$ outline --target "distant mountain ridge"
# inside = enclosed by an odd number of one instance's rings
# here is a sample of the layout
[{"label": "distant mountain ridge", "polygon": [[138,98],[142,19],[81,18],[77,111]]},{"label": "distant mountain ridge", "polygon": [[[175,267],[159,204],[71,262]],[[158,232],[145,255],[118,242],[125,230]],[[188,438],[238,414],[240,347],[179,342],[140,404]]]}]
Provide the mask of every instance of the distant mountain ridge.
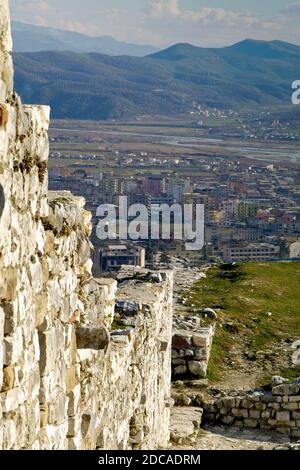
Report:
[{"label": "distant mountain ridge", "polygon": [[131,44],[119,41],[109,36],[92,37],[79,33],[70,31],[66,31],[52,28],[42,27],[20,22],[12,22],[12,31],[14,43],[14,52],[21,52],[61,51],[66,51],[84,53],[96,52],[109,55],[121,55],[144,56],[158,51],[158,49],[152,46]]},{"label": "distant mountain ridge", "polygon": [[97,53],[83,54],[68,52],[47,52],[20,54],[14,54],[16,70],[16,88],[27,102],[49,103],[52,108],[52,116],[56,118],[96,119],[120,118],[148,114],[160,114],[171,115],[191,110],[193,101],[210,107],[239,109],[243,107],[253,107],[289,104],[291,100],[291,84],[300,75],[300,47],[280,41],[262,41],[246,40],[234,45],[223,48],[202,48],[186,44],[177,44],[169,48],[141,58],[124,56],[113,57]]}]

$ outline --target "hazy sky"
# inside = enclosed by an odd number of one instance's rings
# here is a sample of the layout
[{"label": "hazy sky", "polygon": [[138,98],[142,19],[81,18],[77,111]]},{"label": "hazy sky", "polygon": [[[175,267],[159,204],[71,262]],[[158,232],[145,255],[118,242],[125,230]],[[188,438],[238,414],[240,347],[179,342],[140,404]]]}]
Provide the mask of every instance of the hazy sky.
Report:
[{"label": "hazy sky", "polygon": [[92,35],[110,35],[120,40],[142,44],[147,43],[162,47],[178,42],[188,42],[201,46],[221,46],[230,44],[245,38],[268,39],[279,39],[300,44],[300,1],[274,0],[143,0],[11,0],[11,6],[13,19],[35,24],[77,31]]}]

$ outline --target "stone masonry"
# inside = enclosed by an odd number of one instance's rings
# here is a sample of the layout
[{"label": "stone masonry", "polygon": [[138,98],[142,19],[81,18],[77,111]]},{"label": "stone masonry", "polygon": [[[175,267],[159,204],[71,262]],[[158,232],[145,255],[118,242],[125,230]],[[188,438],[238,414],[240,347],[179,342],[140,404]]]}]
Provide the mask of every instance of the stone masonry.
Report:
[{"label": "stone masonry", "polygon": [[271,391],[258,391],[241,396],[229,397],[220,398],[213,403],[206,404],[204,408],[203,423],[215,423],[233,426],[240,428],[246,428],[276,431],[293,438],[300,438],[300,379],[297,379],[291,383],[284,383],[272,387]]},{"label": "stone masonry", "polygon": [[206,327],[200,327],[200,317],[192,317],[191,319],[187,318],[180,323],[187,328],[186,330],[180,329],[175,329],[173,332],[172,345],[172,374],[174,379],[189,376],[196,378],[206,378],[207,372],[212,344],[215,332],[215,325],[211,325]]},{"label": "stone masonry", "polygon": [[[84,208],[84,200],[66,192],[49,194],[47,176],[49,108],[44,106],[24,106],[13,90],[12,50],[8,4],[8,0],[0,0],[0,449],[146,449],[166,446],[169,438],[172,308],[173,279],[170,272],[138,275],[134,272],[128,273],[125,279],[117,281],[106,279],[93,279],[91,272],[91,216]],[[137,306],[125,320],[118,319],[116,326],[115,305],[124,312],[124,306],[133,304]],[[123,321],[125,326],[120,329],[118,324]]]}]

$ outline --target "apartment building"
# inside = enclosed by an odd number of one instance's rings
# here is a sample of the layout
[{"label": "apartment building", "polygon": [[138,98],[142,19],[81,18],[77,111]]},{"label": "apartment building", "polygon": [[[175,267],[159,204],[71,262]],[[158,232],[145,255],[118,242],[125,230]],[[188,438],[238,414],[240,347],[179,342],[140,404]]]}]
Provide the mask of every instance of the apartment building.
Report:
[{"label": "apartment building", "polygon": [[243,246],[239,245],[228,245],[223,248],[223,255],[224,261],[229,262],[251,262],[267,261],[278,258],[280,254],[280,247],[272,244],[263,243],[259,244],[248,244]]}]

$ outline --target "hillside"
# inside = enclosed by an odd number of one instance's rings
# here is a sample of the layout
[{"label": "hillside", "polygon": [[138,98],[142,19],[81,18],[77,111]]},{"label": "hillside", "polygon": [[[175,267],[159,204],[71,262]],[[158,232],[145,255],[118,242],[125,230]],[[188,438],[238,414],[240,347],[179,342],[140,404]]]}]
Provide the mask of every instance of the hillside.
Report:
[{"label": "hillside", "polygon": [[300,262],[279,262],[277,263],[251,263],[238,266],[234,269],[226,272],[222,267],[211,268],[208,272],[207,279],[199,281],[184,297],[186,301],[186,305],[198,310],[208,307],[215,308],[219,317],[210,360],[209,371],[210,379],[214,380],[223,385],[252,387],[267,382],[271,376],[281,374],[286,377],[298,377],[300,372],[300,366],[292,366],[292,342],[300,339],[300,315],[299,311],[300,293],[298,288],[300,272]]},{"label": "hillside", "polygon": [[16,88],[26,101],[49,103],[52,107],[52,117],[57,118],[68,118],[97,119],[118,118],[148,114],[172,114],[190,110],[194,101],[211,107],[239,109],[245,107],[289,104],[291,99],[291,83],[297,78],[300,67],[300,47],[279,41],[269,42],[247,40],[232,46],[220,49],[206,49],[184,44],[177,44],[168,49],[143,58],[123,56],[112,57],[95,53],[83,54],[68,52],[47,52],[15,54],[14,58],[16,70]]},{"label": "hillside", "polygon": [[55,51],[67,51],[83,53],[94,52],[110,55],[121,55],[144,56],[153,53],[158,49],[152,46],[131,44],[119,41],[109,36],[92,37],[75,32],[37,26],[20,22],[12,22],[12,30],[15,52],[24,52]]}]

